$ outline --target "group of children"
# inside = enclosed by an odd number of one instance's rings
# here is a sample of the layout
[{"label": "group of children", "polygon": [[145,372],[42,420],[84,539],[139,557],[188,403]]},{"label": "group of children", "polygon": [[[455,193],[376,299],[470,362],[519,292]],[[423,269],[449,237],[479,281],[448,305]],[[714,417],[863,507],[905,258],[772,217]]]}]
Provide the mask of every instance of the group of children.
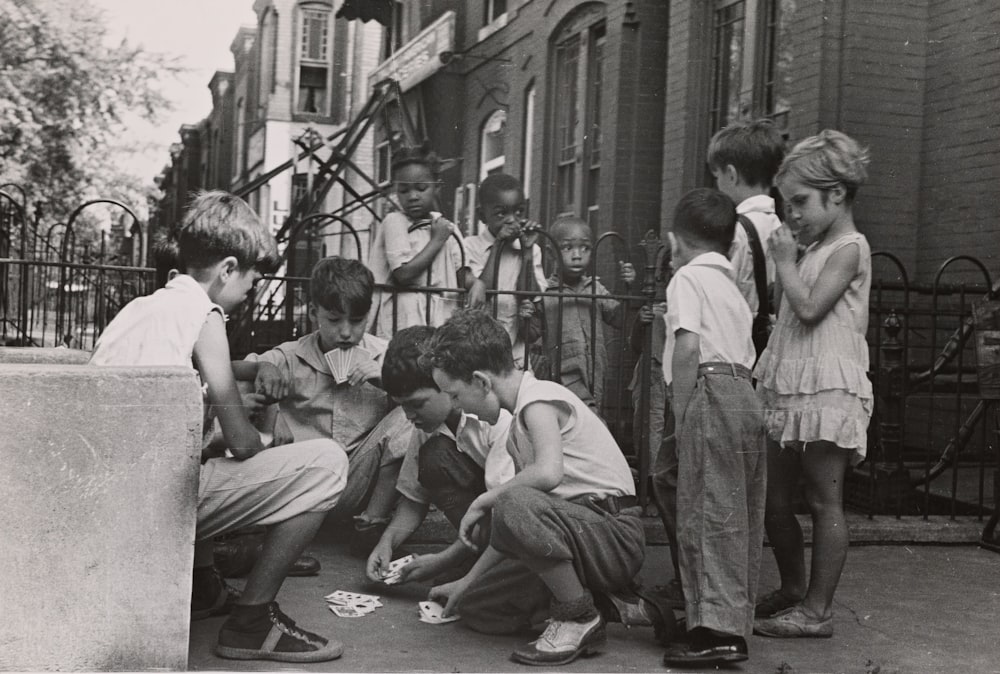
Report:
[{"label": "group of children", "polygon": [[[337,658],[343,645],[297,626],[274,602],[282,582],[330,512],[382,533],[367,559],[366,576],[384,582],[396,551],[435,506],[456,527],[456,542],[441,552],[418,556],[398,573],[402,582],[433,581],[429,596],[475,631],[504,634],[545,625],[539,636],[511,654],[518,663],[547,666],[568,663],[601,647],[607,621],[651,626],[670,666],[745,661],[749,632],[775,637],[832,635],[832,599],[846,555],[847,533],[841,505],[844,470],[852,459],[863,458],[872,403],[865,338],[871,253],[852,219],[852,201],[865,176],[866,153],[845,134],[829,130],[801,142],[783,159],[783,141],[767,121],[730,126],[713,137],[708,160],[719,189],[694,189],[679,200],[671,224],[665,305],[642,313],[662,334],[663,436],[653,469],[654,496],[671,541],[675,579],[653,591],[638,582],[645,544],[632,472],[613,434],[598,415],[604,361],[590,345],[605,341],[592,325],[622,322],[621,310],[605,291],[588,273],[592,234],[584,221],[568,217],[548,230],[561,258],[556,278],[543,277],[536,223],[524,220],[524,190],[511,176],[489,176],[478,191],[484,232],[463,242],[453,224],[432,211],[437,185],[435,161],[424,149],[398,154],[392,173],[402,211],[387,217],[375,239],[369,266],[337,257],[320,260],[310,278],[310,310],[316,332],[242,361],[230,361],[224,318],[249,296],[257,279],[278,268],[275,240],[243,201],[221,192],[199,195],[174,235],[176,269],[164,288],[124,308],[101,336],[91,360],[98,365],[194,365],[206,389],[206,427],[220,430],[222,453],[206,445],[199,488],[192,618],[228,613],[215,652],[224,658],[314,662]],[[268,530],[242,593],[225,584],[213,566],[212,538],[254,524]],[[815,525],[811,574],[805,571],[802,537],[793,509],[800,477]],[[765,528],[778,563],[782,586],[758,600],[756,588]],[[536,375],[531,344],[559,334],[560,367],[548,381]],[[754,316],[767,318],[779,307],[766,349],[754,348]],[[333,376],[330,353],[360,352],[341,382]],[[768,193],[774,180],[787,206],[784,226]],[[466,289],[472,308],[457,308],[453,289]],[[674,608],[684,608],[687,631],[678,630]],[[622,264],[622,281],[635,280],[634,268]]]}]

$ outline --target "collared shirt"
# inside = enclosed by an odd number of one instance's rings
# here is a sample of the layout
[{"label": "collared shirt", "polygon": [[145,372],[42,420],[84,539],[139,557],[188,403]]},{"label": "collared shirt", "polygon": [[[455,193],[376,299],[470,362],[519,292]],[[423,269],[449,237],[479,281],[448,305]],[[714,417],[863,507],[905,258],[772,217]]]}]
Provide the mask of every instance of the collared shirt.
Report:
[{"label": "collared shirt", "polygon": [[430,504],[430,493],[419,481],[419,449],[429,438],[440,435],[454,440],[458,451],[467,455],[484,468],[486,489],[490,489],[506,482],[514,475],[513,462],[506,449],[506,441],[511,415],[502,409],[497,424],[492,426],[472,415],[462,413],[455,434],[444,423],[429,434],[418,430],[412,436],[411,444],[405,455],[396,484],[397,491],[410,500],[423,504]]},{"label": "collared shirt", "polygon": [[619,446],[604,422],[572,392],[562,385],[549,381],[538,380],[529,370],[522,374],[515,404],[507,445],[508,451],[518,472],[534,462],[535,451],[523,417],[524,409],[532,403],[543,402],[555,405],[567,412],[567,419],[560,429],[563,466],[563,479],[548,493],[566,500],[585,494],[593,494],[600,498],[635,494],[635,487],[629,466]]},{"label": "collared shirt", "polygon": [[[736,208],[738,214],[744,215],[750,220],[758,234],[764,254],[767,284],[771,286],[775,280],[776,269],[767,243],[771,234],[781,226],[781,222],[775,213],[774,199],[767,195],[755,195],[744,200]],[[729,257],[734,269],[734,280],[738,288],[750,307],[752,315],[756,315],[759,306],[754,273],[753,255],[746,232],[741,224],[737,223],[733,242],[730,248]]]},{"label": "collared shirt", "polygon": [[[504,246],[497,268],[497,290],[518,290],[518,281],[522,272],[520,240],[515,239]],[[477,277],[481,275],[496,239],[486,226],[480,223],[480,233],[465,239],[466,262],[472,273]],[[496,319],[506,328],[513,344],[518,344],[517,325],[518,308],[521,297],[503,294],[498,294]],[[542,264],[542,252],[538,245],[534,245],[532,251],[534,275],[538,290],[545,290],[547,283]],[[493,279],[484,279],[492,287]]]},{"label": "collared shirt", "polygon": [[[260,355],[250,354],[246,359],[268,362],[276,366],[290,381],[289,393],[279,404],[280,411],[296,442],[321,438],[332,438],[343,446],[348,453],[352,452],[389,411],[387,393],[367,381],[354,386],[336,383],[320,345],[318,332],[313,332],[297,340],[284,343]],[[375,361],[381,363],[388,341],[366,333],[358,345],[371,353]]]},{"label": "collared shirt", "polygon": [[711,252],[699,255],[676,271],[667,288],[666,336],[662,361],[665,383],[672,383],[672,356],[676,341],[676,330],[683,329],[699,335],[699,363],[720,362],[740,364],[752,369],[756,356],[751,336],[752,315],[748,306],[732,279],[733,267],[722,254]]},{"label": "collared shirt", "polygon": [[94,365],[163,366],[175,365],[192,367],[193,348],[209,315],[216,311],[225,319],[224,310],[211,300],[201,285],[189,275],[179,274],[151,295],[134,299],[120,311],[103,332],[95,346],[89,362]]}]

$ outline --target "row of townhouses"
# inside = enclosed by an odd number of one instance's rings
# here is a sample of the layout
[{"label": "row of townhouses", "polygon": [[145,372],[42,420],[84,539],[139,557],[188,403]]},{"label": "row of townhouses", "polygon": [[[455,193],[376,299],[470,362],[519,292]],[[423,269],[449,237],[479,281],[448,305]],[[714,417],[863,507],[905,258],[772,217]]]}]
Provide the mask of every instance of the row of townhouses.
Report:
[{"label": "row of townhouses", "polygon": [[[154,227],[176,222],[187,194],[200,187],[238,189],[299,154],[311,135],[330,136],[354,119],[381,80],[394,78],[417,135],[446,160],[440,209],[473,234],[476,183],[491,172],[505,171],[523,180],[532,217],[544,223],[570,211],[589,219],[596,233],[619,232],[631,252],[648,230],[665,231],[674,201],[687,189],[712,183],[705,166],[706,144],[714,131],[739,118],[772,117],[792,142],[827,127],[839,128],[871,147],[871,181],[860,194],[856,215],[874,250],[891,250],[917,278],[930,278],[941,261],[954,254],[974,252],[992,267],[998,251],[998,219],[993,211],[1000,198],[1000,4],[987,0],[630,0],[256,0],[257,26],[240,29],[233,42],[234,69],[212,77],[213,110],[203,122],[185,127],[159,182],[165,196],[155,210]],[[322,156],[298,162],[246,196],[262,217],[279,229]],[[379,185],[388,186],[388,167],[399,131],[379,120],[349,159]],[[334,188],[323,207],[332,211],[345,201],[344,189]],[[367,209],[354,222],[364,232],[378,223]],[[353,248],[330,238],[323,251],[349,253]],[[359,192],[370,184],[348,171]]]}]

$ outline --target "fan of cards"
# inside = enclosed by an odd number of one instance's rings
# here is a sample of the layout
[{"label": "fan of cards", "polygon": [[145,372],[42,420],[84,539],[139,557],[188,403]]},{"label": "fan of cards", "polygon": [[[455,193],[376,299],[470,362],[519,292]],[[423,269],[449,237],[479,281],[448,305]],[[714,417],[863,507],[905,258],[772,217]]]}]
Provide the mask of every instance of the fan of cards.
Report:
[{"label": "fan of cards", "polygon": [[371,352],[358,346],[355,346],[349,349],[335,349],[324,354],[326,361],[337,384],[341,384],[347,381],[352,370],[356,364],[365,360],[371,360],[372,356]]},{"label": "fan of cards", "polygon": [[331,611],[341,617],[355,618],[364,616],[383,606],[379,596],[338,590],[325,597]]},{"label": "fan of cards", "polygon": [[452,622],[458,620],[459,616],[454,614],[448,617],[442,617],[444,609],[439,603],[432,601],[424,601],[418,603],[419,611],[420,621],[431,624],[442,624]]},{"label": "fan of cards", "polygon": [[382,579],[385,584],[390,585],[399,583],[401,578],[401,570],[415,558],[410,554],[390,562],[387,573]]}]

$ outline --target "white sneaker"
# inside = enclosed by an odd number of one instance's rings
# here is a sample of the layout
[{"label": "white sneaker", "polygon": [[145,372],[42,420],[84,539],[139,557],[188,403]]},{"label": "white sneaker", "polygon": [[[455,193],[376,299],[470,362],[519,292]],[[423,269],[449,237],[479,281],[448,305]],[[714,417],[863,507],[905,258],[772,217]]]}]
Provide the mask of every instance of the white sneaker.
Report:
[{"label": "white sneaker", "polygon": [[587,622],[563,621],[551,620],[543,633],[535,640],[515,650],[510,657],[513,661],[530,665],[559,665],[569,663],[581,656],[589,656],[598,653],[597,647],[606,641],[605,626],[603,618],[599,615]]}]

